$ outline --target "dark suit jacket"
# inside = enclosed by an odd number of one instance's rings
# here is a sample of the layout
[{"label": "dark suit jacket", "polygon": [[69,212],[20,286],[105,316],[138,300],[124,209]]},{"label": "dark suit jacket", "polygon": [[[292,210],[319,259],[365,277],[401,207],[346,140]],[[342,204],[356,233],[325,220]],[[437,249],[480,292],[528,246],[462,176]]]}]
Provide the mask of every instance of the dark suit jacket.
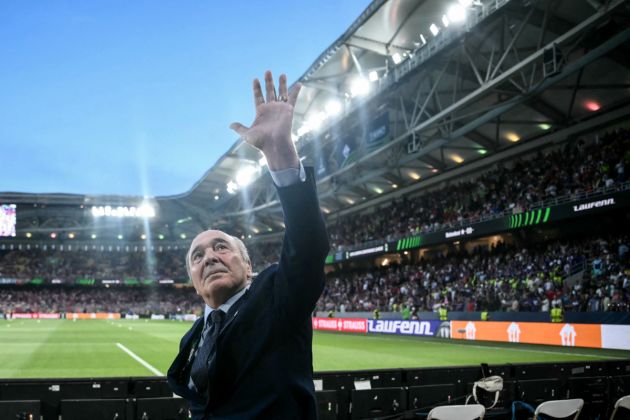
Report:
[{"label": "dark suit jacket", "polygon": [[317,199],[313,174],[309,169],[306,181],[277,189],[284,213],[285,233],[279,262],[262,271],[255,279],[244,296],[231,307],[219,335],[214,366],[209,366],[208,392],[201,396],[187,388],[188,376],[181,373],[194,342],[202,331],[202,318],[197,320],[181,341],[180,350],[167,375],[169,383],[175,393],[190,401],[193,419],[313,419],[317,417],[315,394],[312,376],[312,331],[311,314],[324,286],[324,261],[329,248],[327,235]]}]

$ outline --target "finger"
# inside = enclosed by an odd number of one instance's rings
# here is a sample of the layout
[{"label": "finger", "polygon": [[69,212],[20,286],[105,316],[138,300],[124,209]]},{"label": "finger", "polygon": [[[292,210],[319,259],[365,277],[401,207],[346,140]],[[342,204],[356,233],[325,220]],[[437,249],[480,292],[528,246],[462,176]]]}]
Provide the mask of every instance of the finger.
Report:
[{"label": "finger", "polygon": [[302,87],[301,83],[296,83],[291,90],[288,97],[288,103],[292,106],[294,107],[298,97],[300,91]]},{"label": "finger", "polygon": [[275,87],[272,74],[270,71],[266,71],[265,74],[266,99],[268,103],[276,101],[276,96]]},{"label": "finger", "polygon": [[258,79],[254,79],[253,84],[253,91],[254,97],[255,107],[257,107],[265,102],[262,91],[261,85],[259,80]]},{"label": "finger", "polygon": [[279,80],[279,87],[278,92],[279,98],[284,98],[285,100],[288,98],[287,79],[285,74],[281,74]]},{"label": "finger", "polygon": [[239,136],[243,137],[245,133],[250,129],[240,123],[236,122],[233,123],[231,123],[229,127],[236,132]]}]

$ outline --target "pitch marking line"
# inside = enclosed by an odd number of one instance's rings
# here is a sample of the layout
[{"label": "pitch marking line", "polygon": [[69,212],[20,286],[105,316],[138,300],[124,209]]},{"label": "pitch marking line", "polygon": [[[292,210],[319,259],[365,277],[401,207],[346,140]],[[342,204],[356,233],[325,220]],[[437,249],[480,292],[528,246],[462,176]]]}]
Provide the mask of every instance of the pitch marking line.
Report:
[{"label": "pitch marking line", "polygon": [[146,368],[153,373],[158,376],[166,376],[161,372],[144,360],[137,355],[126,347],[120,343],[116,343],[116,346],[125,352],[135,360],[141,364]]}]

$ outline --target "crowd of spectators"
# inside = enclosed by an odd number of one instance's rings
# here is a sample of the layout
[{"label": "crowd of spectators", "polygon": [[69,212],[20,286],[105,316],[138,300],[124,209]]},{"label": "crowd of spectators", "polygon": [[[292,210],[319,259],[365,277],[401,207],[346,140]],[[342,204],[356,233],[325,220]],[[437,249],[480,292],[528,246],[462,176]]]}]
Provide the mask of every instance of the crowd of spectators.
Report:
[{"label": "crowd of spectators", "polygon": [[328,225],[332,245],[335,250],[378,239],[394,239],[406,235],[429,232],[452,227],[469,219],[490,217],[508,212],[516,213],[536,207],[543,202],[564,196],[576,196],[603,187],[610,187],[623,184],[627,180],[625,169],[630,163],[630,130],[617,129],[588,142],[583,139],[567,142],[563,148],[536,155],[525,160],[514,160],[509,167],[501,165],[482,174],[478,178],[453,182],[445,187],[422,193],[414,197],[404,197],[382,207],[373,209],[367,214],[341,217]]},{"label": "crowd of spectators", "polygon": [[[441,305],[451,311],[548,311],[554,306],[561,306],[567,311],[592,311],[627,310],[630,303],[630,239],[628,235],[617,235],[604,238],[586,238],[525,246],[508,245],[500,242],[490,247],[478,247],[470,251],[451,249],[448,253],[432,255],[426,254],[418,263],[409,261],[385,266],[351,270],[333,271],[328,274],[325,289],[317,305],[317,310],[339,312],[362,311],[399,311],[404,305],[413,312],[436,311]],[[23,312],[113,312],[137,315],[199,313],[204,305],[191,288],[160,285],[147,286],[101,285],[83,286],[73,285],[16,286],[0,286],[0,313]]]},{"label": "crowd of spectators", "polygon": [[[435,311],[440,305],[455,311],[549,311],[552,306],[562,306],[565,310],[598,311],[627,308],[629,297],[628,237],[620,234],[614,237],[521,246],[500,243],[490,248],[479,247],[469,252],[462,250],[423,258],[418,262],[406,262],[382,267],[329,273],[326,287],[316,309],[325,311],[398,311],[403,305],[416,311]],[[602,187],[621,185],[626,182],[625,168],[630,162],[630,130],[617,129],[590,142],[579,140],[569,142],[562,148],[524,160],[516,160],[508,166],[499,166],[482,174],[476,179],[463,181],[413,197],[405,197],[367,215],[341,217],[328,227],[333,247],[349,246],[369,241],[437,230],[457,224],[466,219],[526,210],[552,198],[578,195]],[[178,283],[186,283],[185,248],[148,252],[41,249],[0,251],[0,312],[32,311],[37,312],[89,312],[108,311],[146,315],[154,313],[182,313],[199,311],[202,305],[191,288],[164,287],[156,285],[159,279],[171,279]],[[255,273],[278,259],[280,242],[256,243],[249,246]],[[154,286],[133,287],[75,286],[77,279],[153,280]],[[56,279],[63,286],[6,286],[15,280],[42,279],[45,285]],[[566,281],[574,268],[588,266],[583,281]]]},{"label": "crowd of spectators", "polygon": [[[317,310],[338,312],[355,311],[398,311],[405,305],[413,312],[436,311],[442,306],[452,311],[547,311],[556,306],[568,311],[590,311],[627,310],[630,302],[630,268],[627,235],[608,238],[594,238],[521,247],[507,245],[501,242],[489,248],[478,247],[471,252],[459,251],[424,259],[417,263],[399,264],[350,272],[333,272],[329,274],[324,292],[318,303]],[[580,279],[570,281],[572,275]]]},{"label": "crowd of spectators", "polygon": [[156,314],[167,315],[202,313],[203,303],[190,287],[183,287],[161,286],[157,287],[137,286],[132,287],[126,286],[11,286],[0,287],[0,314],[25,313],[86,313],[107,312],[145,316]]},{"label": "crowd of spectators", "polygon": [[[12,278],[28,280],[40,278],[46,280],[59,279],[68,284],[78,279],[117,279],[121,280],[130,278],[139,280],[146,279],[158,280],[170,279],[183,284],[189,280],[185,264],[186,248],[165,250],[157,252],[81,250],[41,249],[0,251],[0,278]],[[270,243],[259,246],[251,246],[249,250],[254,272],[260,271],[276,260],[280,247],[280,243]]]}]

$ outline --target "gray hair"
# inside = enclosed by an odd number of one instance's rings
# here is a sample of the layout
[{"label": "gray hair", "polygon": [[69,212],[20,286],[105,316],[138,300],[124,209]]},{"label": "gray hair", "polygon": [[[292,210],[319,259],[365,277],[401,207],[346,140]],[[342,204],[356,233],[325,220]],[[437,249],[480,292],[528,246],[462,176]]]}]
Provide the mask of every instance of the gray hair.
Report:
[{"label": "gray hair", "polygon": [[[243,241],[238,237],[227,234],[225,234],[233,240],[241,256],[245,262],[251,265],[251,259],[249,255],[248,251]],[[192,249],[190,246],[186,254],[186,259],[185,263],[188,276],[189,280],[192,281],[191,271],[190,266],[190,260]]]}]

